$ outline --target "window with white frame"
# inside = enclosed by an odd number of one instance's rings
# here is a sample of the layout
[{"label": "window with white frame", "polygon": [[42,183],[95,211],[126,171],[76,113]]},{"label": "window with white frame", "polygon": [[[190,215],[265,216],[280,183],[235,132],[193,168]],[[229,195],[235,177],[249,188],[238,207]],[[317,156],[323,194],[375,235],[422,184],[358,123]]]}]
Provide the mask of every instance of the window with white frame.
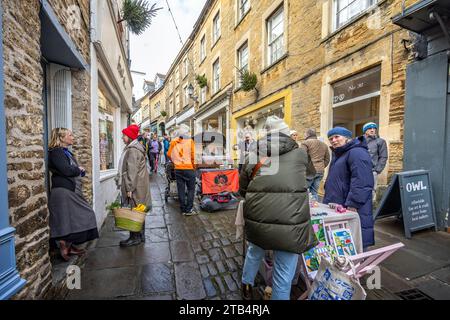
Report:
[{"label": "window with white frame", "polygon": [[180,110],[180,97],[178,93],[176,94],[175,105],[176,103],[175,107],[175,109],[176,107],[175,112],[179,112]]},{"label": "window with white frame", "polygon": [[170,79],[169,84],[169,94],[172,94],[173,92],[173,79]]},{"label": "window with white frame", "polygon": [[175,113],[173,101],[174,100],[170,100],[169,103],[169,110],[170,116],[173,116]]},{"label": "window with white frame", "polygon": [[177,87],[180,83],[180,78],[179,67],[177,67],[175,73],[175,87]]},{"label": "window with white frame", "polygon": [[333,26],[333,31],[338,29],[369,8],[378,2],[378,0],[333,0],[333,17],[334,21]]},{"label": "window with white frame", "polygon": [[114,108],[110,102],[106,97],[101,90],[98,90],[98,100],[99,122],[99,141],[100,163],[100,170],[103,171],[114,169],[115,164],[114,151],[114,143],[115,139],[114,132]]},{"label": "window with white frame", "polygon": [[63,128],[72,129],[72,77],[70,69],[66,67],[54,64],[49,65],[49,74],[48,72],[50,88],[48,88],[50,109],[49,112],[49,129],[50,131],[55,128]]},{"label": "window with white frame", "polygon": [[204,87],[200,89],[200,104],[202,104],[206,102],[206,97],[207,87]]},{"label": "window with white frame", "polygon": [[282,5],[273,15],[268,18],[267,23],[268,48],[267,46],[268,53],[268,66],[276,62],[283,56],[284,52],[284,9]]},{"label": "window with white frame", "polygon": [[204,35],[201,40],[200,47],[200,62],[204,62],[203,61],[206,57],[206,35]]},{"label": "window with white frame", "polygon": [[187,106],[189,103],[190,96],[189,95],[188,85],[186,84],[183,89],[184,93],[184,106]]},{"label": "window with white frame", "polygon": [[239,71],[241,71],[237,73],[237,75],[239,86],[241,86],[241,73],[249,70],[249,53],[248,42],[245,43],[245,44],[238,49],[238,59]]},{"label": "window with white frame", "polygon": [[187,56],[184,60],[184,77],[182,78],[185,78],[189,73],[189,61]]},{"label": "window with white frame", "polygon": [[244,17],[249,10],[250,8],[250,0],[238,0],[238,6],[239,18],[239,22]]},{"label": "window with white frame", "polygon": [[213,43],[216,43],[219,39],[221,34],[220,17],[220,12],[218,12],[214,18],[213,21]]},{"label": "window with white frame", "polygon": [[218,59],[214,62],[213,67],[213,94],[218,92],[220,89],[220,60]]}]

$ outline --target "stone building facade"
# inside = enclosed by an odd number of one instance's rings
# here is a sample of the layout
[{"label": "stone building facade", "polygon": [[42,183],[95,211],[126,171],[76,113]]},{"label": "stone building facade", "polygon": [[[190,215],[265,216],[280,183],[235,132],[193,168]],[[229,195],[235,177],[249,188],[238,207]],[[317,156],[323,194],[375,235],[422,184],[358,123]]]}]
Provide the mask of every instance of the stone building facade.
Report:
[{"label": "stone building facade", "polygon": [[[379,124],[379,133],[388,143],[390,156],[387,168],[379,178],[379,185],[386,185],[393,173],[401,171],[403,158],[403,120],[406,65],[412,60],[404,44],[410,39],[409,33],[394,25],[390,19],[414,1],[390,0],[360,1],[359,8],[347,8],[343,1],[327,0],[286,0],[234,1],[210,0],[205,5],[191,35],[171,67],[164,88],[166,92],[166,109],[169,115],[168,122],[171,126],[182,112],[176,108],[176,99],[173,94],[174,72],[180,65],[184,55],[192,56],[191,79],[204,74],[209,85],[202,90],[194,79],[192,83],[194,87],[194,96],[198,98],[195,104],[195,133],[205,129],[222,130],[227,129],[238,130],[227,135],[228,145],[227,152],[236,162],[237,154],[232,148],[239,140],[239,131],[245,128],[260,129],[266,116],[274,114],[283,117],[292,129],[296,129],[302,138],[306,128],[315,128],[321,139],[327,141],[326,132],[335,125],[347,126],[357,136],[362,135],[362,124],[372,120]],[[256,89],[246,92],[240,88],[239,70],[244,68],[257,76]],[[208,127],[209,122],[215,125]]]},{"label": "stone building facade", "polygon": [[[49,237],[49,214],[47,206],[50,177],[46,166],[47,147],[51,130],[56,127],[71,128],[75,136],[74,154],[87,173],[83,181],[84,196],[94,207],[104,199],[96,199],[102,192],[94,188],[100,155],[93,141],[98,141],[98,121],[96,117],[98,108],[98,71],[90,68],[98,66],[96,55],[91,59],[94,48],[91,42],[91,23],[92,5],[97,6],[97,1],[77,0],[43,0],[23,1],[1,0],[4,88],[2,94],[6,122],[7,180],[9,215],[9,226],[15,228],[14,242],[1,242],[16,246],[11,260],[26,285],[17,286],[14,290],[8,290],[4,297],[18,299],[38,299],[49,297],[58,285],[52,275],[54,267],[50,258]],[[116,131],[127,124],[127,116],[130,112],[132,83],[129,71],[127,28],[122,26],[122,40],[110,43],[113,55],[117,46],[122,54],[121,69],[116,63],[114,67],[122,72],[102,73],[105,80],[129,86],[119,93]],[[98,227],[102,225],[105,215],[105,209],[103,203],[97,217]],[[121,1],[110,0],[111,6],[115,5],[114,24]],[[0,298],[5,283],[0,278]],[[121,145],[117,144],[115,152],[119,154]]]}]

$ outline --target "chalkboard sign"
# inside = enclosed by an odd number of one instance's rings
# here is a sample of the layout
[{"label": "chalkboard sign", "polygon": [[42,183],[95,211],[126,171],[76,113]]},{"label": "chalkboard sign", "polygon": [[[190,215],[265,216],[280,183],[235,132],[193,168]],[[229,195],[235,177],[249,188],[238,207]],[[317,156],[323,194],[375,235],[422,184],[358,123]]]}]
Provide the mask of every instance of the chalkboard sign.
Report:
[{"label": "chalkboard sign", "polygon": [[397,215],[402,216],[405,230],[405,236],[411,239],[411,233],[417,231],[433,227],[436,229],[436,222],[434,204],[429,171],[423,170],[410,171],[399,173],[394,176],[388,189],[384,195],[380,205],[375,214],[374,219],[377,219],[389,216]]}]

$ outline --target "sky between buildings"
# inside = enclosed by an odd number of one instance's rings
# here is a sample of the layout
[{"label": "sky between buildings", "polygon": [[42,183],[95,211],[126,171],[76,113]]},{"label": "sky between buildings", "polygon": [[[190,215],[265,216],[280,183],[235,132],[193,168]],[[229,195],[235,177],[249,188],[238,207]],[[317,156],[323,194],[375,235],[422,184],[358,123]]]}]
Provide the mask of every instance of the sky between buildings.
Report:
[{"label": "sky between buildings", "polygon": [[[156,73],[166,74],[170,66],[182,47],[171,16],[165,0],[146,0],[151,4],[156,3],[158,7],[162,7],[157,16],[153,20],[152,25],[140,36],[131,35],[130,47],[131,51],[131,70],[147,73],[144,77],[133,74],[134,89],[133,93],[137,99],[141,98],[143,94],[142,88],[144,79],[153,81]],[[183,42],[189,37],[204,5],[207,0],[168,0],[171,9],[180,32]]]}]

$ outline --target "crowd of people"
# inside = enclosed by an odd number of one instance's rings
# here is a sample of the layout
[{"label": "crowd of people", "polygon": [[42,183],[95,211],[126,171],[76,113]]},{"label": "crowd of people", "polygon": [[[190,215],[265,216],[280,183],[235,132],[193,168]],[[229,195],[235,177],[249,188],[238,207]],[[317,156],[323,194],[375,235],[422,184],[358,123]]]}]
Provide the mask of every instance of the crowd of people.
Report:
[{"label": "crowd of people", "polygon": [[[336,203],[351,211],[357,212],[360,217],[364,251],[375,243],[372,206],[377,177],[384,169],[388,158],[386,142],[378,136],[376,124],[372,122],[364,125],[362,135],[354,138],[351,131],[342,127],[335,127],[327,133],[329,146],[318,138],[315,129],[307,129],[301,142],[297,131],[291,130],[283,120],[275,116],[267,117],[264,128],[267,135],[255,141],[251,132],[246,132],[238,146],[240,153],[240,194],[244,201],[245,237],[248,242],[242,277],[242,297],[247,300],[252,299],[252,287],[261,262],[267,249],[274,252],[273,288],[272,299],[288,300],[299,255],[316,246],[317,242],[310,221],[309,201],[311,197],[318,201],[322,182],[327,168],[327,177],[323,188],[323,204]],[[131,125],[122,131],[125,146],[120,159],[116,181],[122,205],[146,204],[151,207],[150,181],[149,176],[158,170],[158,162],[170,162],[174,165],[181,213],[186,216],[197,214],[194,204],[196,176],[195,145],[188,126],[182,125],[176,127],[171,138],[166,134],[161,142],[156,133],[141,133],[138,125]],[[83,196],[81,180],[87,171],[78,164],[74,154],[68,149],[74,142],[73,133],[67,129],[59,128],[53,130],[49,150],[49,168],[52,174],[52,185],[49,202],[51,238],[59,248],[63,260],[69,260],[70,255],[80,255],[85,252],[77,246],[99,237],[94,212]],[[145,225],[142,232],[130,232],[129,238],[119,244],[126,247],[137,245],[145,241]]]}]

